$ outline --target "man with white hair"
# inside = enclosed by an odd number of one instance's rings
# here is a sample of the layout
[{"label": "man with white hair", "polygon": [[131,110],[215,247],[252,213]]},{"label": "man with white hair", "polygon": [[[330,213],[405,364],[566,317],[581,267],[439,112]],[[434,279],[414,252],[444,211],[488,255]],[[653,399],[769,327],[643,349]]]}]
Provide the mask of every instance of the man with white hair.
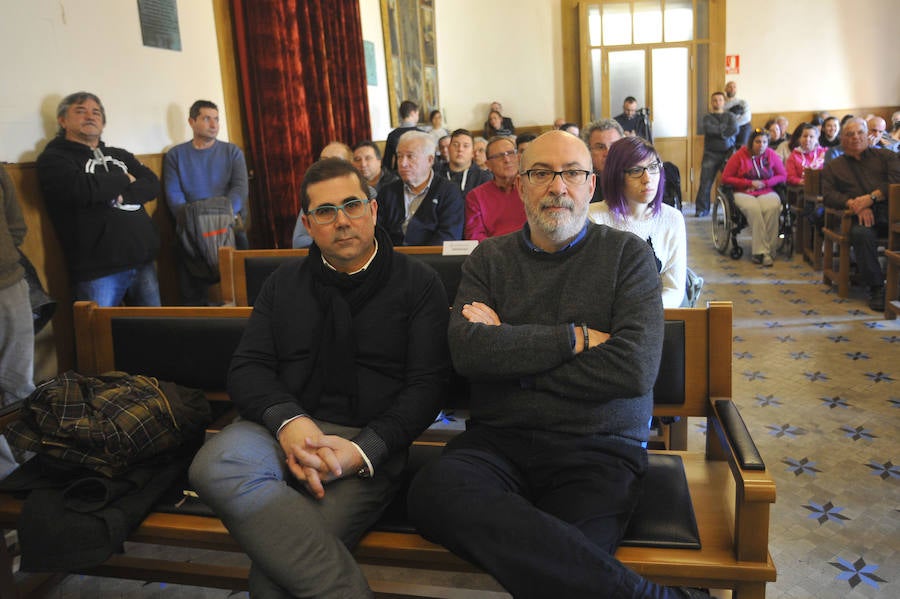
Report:
[{"label": "man with white hair", "polygon": [[841,130],[841,144],[844,154],[827,163],[823,169],[822,180],[823,201],[826,206],[839,209],[851,209],[854,214],[854,220],[850,233],[851,244],[855,254],[860,283],[869,287],[869,308],[876,312],[883,312],[885,299],[884,275],[877,257],[877,238],[886,234],[888,225],[888,212],[887,205],[889,184],[900,183],[900,158],[897,154],[881,148],[870,147],[866,121],[861,118],[853,118],[846,122]]},{"label": "man with white hair", "polygon": [[379,200],[378,224],[389,232],[394,245],[440,245],[445,241],[462,239],[465,207],[459,186],[444,178],[435,176],[433,169],[435,150],[435,140],[427,132],[409,131],[400,138],[397,149],[397,170],[401,180],[385,187]]}]

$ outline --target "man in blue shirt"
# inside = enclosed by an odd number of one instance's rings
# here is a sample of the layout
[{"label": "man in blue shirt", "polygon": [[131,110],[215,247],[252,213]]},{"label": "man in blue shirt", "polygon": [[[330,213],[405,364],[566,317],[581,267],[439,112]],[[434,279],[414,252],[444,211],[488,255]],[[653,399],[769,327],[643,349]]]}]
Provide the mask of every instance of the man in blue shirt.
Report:
[{"label": "man in blue shirt", "polygon": [[[186,203],[222,196],[230,200],[236,221],[242,221],[248,195],[248,176],[243,152],[236,145],[218,140],[219,116],[216,104],[206,100],[198,100],[190,108],[188,122],[193,132],[193,139],[174,147],[166,154],[163,167],[163,175],[166,201],[175,219]],[[207,303],[207,284],[192,277],[179,261],[179,279],[184,303],[188,305],[203,305]],[[235,244],[238,249],[246,249],[250,246],[242,226],[235,226]]]}]

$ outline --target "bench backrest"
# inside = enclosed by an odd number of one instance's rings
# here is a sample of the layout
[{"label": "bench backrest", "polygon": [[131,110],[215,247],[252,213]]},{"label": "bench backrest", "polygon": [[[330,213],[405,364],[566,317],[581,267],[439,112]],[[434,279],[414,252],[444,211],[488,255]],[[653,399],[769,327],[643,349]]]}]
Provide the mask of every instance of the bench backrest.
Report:
[{"label": "bench backrest", "polygon": [[[236,250],[232,248],[221,248],[219,255],[219,265],[224,299],[226,303],[238,306],[252,306],[265,281],[271,273],[284,263],[294,260],[304,260],[308,254],[308,249],[292,249]],[[459,255],[443,256],[441,246],[397,246],[394,251],[412,256],[434,268],[441,278],[451,304],[458,288],[461,275],[461,266],[466,257]]]},{"label": "bench backrest", "polygon": [[[101,308],[90,302],[75,302],[76,347],[79,371],[85,374],[96,374],[112,370],[148,375],[213,392],[224,392],[226,375],[231,359],[252,309],[248,307],[129,307]],[[731,396],[731,337],[732,307],[730,302],[710,302],[707,308],[689,308],[667,309],[663,358],[656,384],[654,414],[658,416],[704,416],[708,414],[710,398],[727,398]],[[465,407],[463,398],[453,397],[454,407]]]}]

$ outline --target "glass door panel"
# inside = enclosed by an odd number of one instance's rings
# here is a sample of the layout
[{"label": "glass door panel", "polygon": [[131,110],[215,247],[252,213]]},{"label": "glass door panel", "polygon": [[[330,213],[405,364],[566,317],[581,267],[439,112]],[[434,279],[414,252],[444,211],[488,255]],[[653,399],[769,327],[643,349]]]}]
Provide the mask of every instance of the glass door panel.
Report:
[{"label": "glass door panel", "polygon": [[646,51],[642,50],[608,51],[610,116],[618,115],[621,111],[621,107],[624,99],[629,96],[635,97],[639,107],[645,105],[646,91]]},{"label": "glass door panel", "polygon": [[689,72],[689,55],[687,47],[655,48],[651,51],[652,71],[653,107],[651,116],[653,124],[653,134],[655,138],[664,137],[686,137],[688,132]]}]

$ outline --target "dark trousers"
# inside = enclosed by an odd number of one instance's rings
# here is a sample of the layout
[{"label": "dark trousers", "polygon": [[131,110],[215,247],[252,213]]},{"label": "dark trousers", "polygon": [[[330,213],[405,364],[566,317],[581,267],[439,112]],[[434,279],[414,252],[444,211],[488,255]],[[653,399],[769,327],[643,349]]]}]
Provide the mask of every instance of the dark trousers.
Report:
[{"label": "dark trousers", "polygon": [[731,154],[731,149],[721,151],[705,150],[701,165],[701,173],[699,186],[695,201],[695,211],[699,213],[709,211],[710,207],[710,199],[711,189],[718,172],[724,165]]},{"label": "dark trousers", "polygon": [[645,450],[595,436],[575,436],[536,431],[514,431],[475,425],[451,442],[440,459],[425,467],[413,481],[409,494],[409,516],[422,535],[490,572],[516,599],[553,597],[578,598],[683,597],[679,592],[647,581],[618,562],[613,555],[639,495],[646,464]]},{"label": "dark trousers", "polygon": [[878,222],[872,227],[866,227],[855,221],[850,230],[850,241],[854,252],[860,284],[870,287],[882,287],[885,282],[885,276],[877,257],[878,237],[887,235],[887,224]]}]

